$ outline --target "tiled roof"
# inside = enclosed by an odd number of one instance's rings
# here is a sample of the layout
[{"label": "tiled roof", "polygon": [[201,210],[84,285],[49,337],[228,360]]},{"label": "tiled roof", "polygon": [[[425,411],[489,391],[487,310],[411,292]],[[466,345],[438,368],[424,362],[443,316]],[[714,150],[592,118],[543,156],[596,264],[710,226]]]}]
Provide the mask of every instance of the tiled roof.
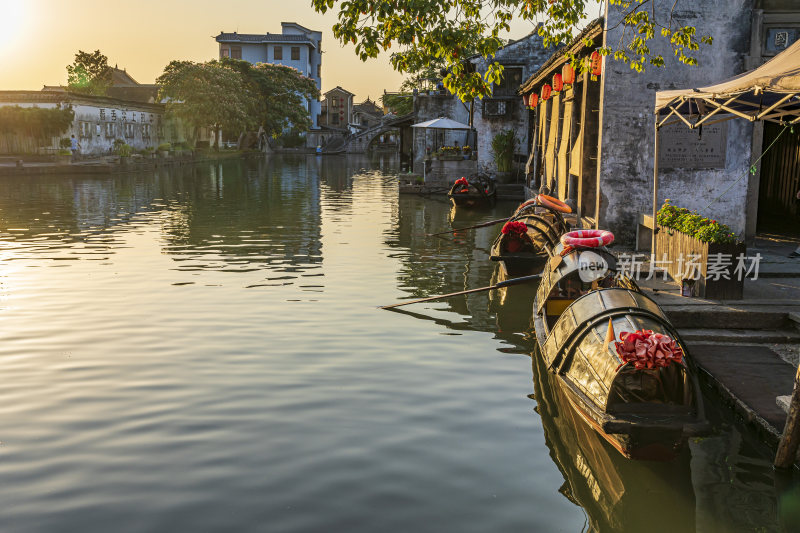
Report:
[{"label": "tiled roof", "polygon": [[292,42],[307,43],[314,47],[316,47],[313,41],[303,35],[285,34],[252,34],[226,33],[222,32],[215,38],[217,42],[235,42],[256,43],[279,42]]},{"label": "tiled roof", "polygon": [[[593,38],[602,34],[603,28],[603,18],[599,17],[591,22],[568,44],[560,48],[534,73],[523,83],[518,92],[521,94],[532,91],[543,76],[546,76],[553,67],[558,65],[566,60],[565,56],[567,52],[576,53],[586,47],[582,40],[589,37]],[[602,45],[600,42],[597,46]]]}]

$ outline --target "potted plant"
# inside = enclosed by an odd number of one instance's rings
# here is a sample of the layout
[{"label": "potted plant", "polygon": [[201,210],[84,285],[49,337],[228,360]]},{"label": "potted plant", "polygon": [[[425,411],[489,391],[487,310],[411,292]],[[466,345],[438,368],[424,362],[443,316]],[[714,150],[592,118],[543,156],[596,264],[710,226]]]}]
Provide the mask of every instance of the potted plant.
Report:
[{"label": "potted plant", "polygon": [[160,157],[165,158],[169,157],[169,152],[172,148],[171,143],[167,142],[163,143],[161,143],[156,149]]},{"label": "potted plant", "polygon": [[462,147],[463,157],[466,160],[470,159],[472,151],[470,146],[469,145],[465,145]]},{"label": "potted plant", "polygon": [[513,167],[513,159],[515,150],[517,145],[517,140],[513,129],[509,129],[495,135],[492,141],[491,147],[497,169],[497,181],[501,183],[509,183]]},{"label": "potted plant", "polygon": [[125,142],[118,139],[115,143],[114,151],[120,158],[120,163],[124,165],[129,163],[131,156],[133,152],[133,148]]},{"label": "potted plant", "polygon": [[728,226],[700,215],[695,211],[674,206],[668,198],[657,214],[656,259],[660,261],[665,260],[667,271],[676,282],[693,281],[694,291],[697,296],[715,299],[742,299],[745,272],[738,270],[740,259],[746,257],[746,246]]}]

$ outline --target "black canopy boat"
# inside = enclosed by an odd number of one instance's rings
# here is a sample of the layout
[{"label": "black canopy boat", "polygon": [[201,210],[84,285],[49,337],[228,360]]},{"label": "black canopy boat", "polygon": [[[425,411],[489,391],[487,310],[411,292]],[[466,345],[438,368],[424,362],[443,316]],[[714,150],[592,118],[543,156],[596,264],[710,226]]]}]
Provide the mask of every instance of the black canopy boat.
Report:
[{"label": "black canopy boat", "polygon": [[[707,433],[709,428],[698,383],[696,366],[675,330],[657,304],[639,291],[634,281],[617,272],[615,257],[604,248],[577,248],[566,252],[562,243],[553,249],[553,257],[544,270],[534,303],[534,323],[536,337],[546,364],[556,375],[565,395],[581,418],[626,457],[653,460],[670,460],[678,454],[688,437]],[[682,350],[682,357],[663,366],[637,368],[640,362],[625,362],[615,341],[639,331],[656,339],[660,335],[668,336],[676,351]]]},{"label": "black canopy boat", "polygon": [[456,180],[448,193],[448,197],[455,207],[479,207],[492,205],[496,199],[496,185],[494,180],[482,177],[469,180],[463,177]]},{"label": "black canopy boat", "polygon": [[548,371],[541,356],[534,352],[532,359],[532,370],[535,402],[551,458],[564,477],[564,483],[558,491],[571,501],[584,509],[589,526],[584,530],[596,532],[617,531],[696,531],[696,502],[688,453],[671,462],[654,463],[628,460],[617,452],[584,421],[571,406],[558,382],[558,378]]},{"label": "black canopy boat", "polygon": [[538,273],[550,257],[552,249],[558,245],[560,236],[569,230],[569,226],[560,212],[542,205],[538,205],[534,203],[527,203],[522,205],[505,225],[491,247],[491,260],[500,262],[510,276],[522,276]]}]

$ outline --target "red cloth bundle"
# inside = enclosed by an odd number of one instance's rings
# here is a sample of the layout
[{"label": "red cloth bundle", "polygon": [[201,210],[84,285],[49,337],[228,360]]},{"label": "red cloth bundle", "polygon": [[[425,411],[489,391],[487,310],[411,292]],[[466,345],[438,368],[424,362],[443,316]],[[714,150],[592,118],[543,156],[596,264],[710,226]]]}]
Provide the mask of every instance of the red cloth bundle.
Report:
[{"label": "red cloth bundle", "polygon": [[463,177],[455,181],[454,185],[462,185],[467,186],[469,185],[468,182],[465,177]]},{"label": "red cloth bundle", "polygon": [[633,363],[636,369],[667,367],[674,362],[681,363],[683,359],[683,353],[682,349],[675,340],[668,336],[648,330],[639,330],[633,333],[625,332],[620,333],[621,342],[615,342],[616,351],[624,363]]}]

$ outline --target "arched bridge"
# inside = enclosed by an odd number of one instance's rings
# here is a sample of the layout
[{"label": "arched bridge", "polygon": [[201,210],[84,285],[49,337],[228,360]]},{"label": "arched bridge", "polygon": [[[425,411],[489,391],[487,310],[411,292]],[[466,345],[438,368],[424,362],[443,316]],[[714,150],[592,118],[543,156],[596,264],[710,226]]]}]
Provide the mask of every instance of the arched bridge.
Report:
[{"label": "arched bridge", "polygon": [[379,136],[392,131],[402,130],[409,127],[415,123],[416,113],[413,112],[408,114],[388,119],[382,120],[381,123],[366,130],[347,136],[344,140],[342,149],[349,153],[362,153],[366,152],[370,144]]}]

